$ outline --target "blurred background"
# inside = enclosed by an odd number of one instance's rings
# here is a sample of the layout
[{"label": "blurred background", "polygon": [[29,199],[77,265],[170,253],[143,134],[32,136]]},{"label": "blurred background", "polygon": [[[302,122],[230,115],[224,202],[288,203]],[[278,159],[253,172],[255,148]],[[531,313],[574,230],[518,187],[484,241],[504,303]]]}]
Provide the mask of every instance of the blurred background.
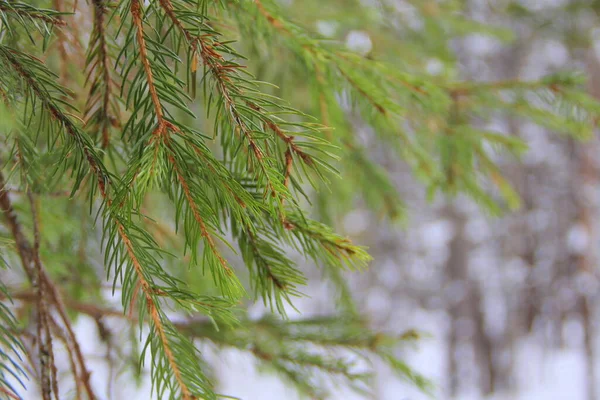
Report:
[{"label": "blurred background", "polygon": [[[401,332],[414,328],[423,334],[416,348],[404,350],[407,363],[437,383],[435,398],[450,399],[596,400],[600,397],[598,306],[598,248],[600,174],[597,138],[583,143],[521,119],[500,116],[489,121],[490,129],[526,139],[530,149],[519,159],[507,156],[497,158],[501,168],[522,198],[521,209],[493,218],[472,200],[461,196],[427,201],[424,187],[415,178],[403,160],[386,152],[385,145],[371,139],[370,127],[357,117],[353,127],[372,157],[389,172],[405,203],[406,215],[404,226],[381,221],[378,211],[358,200],[338,217],[336,225],[356,242],[367,245],[375,259],[366,273],[346,275],[359,308],[378,330]],[[536,80],[546,75],[567,70],[578,70],[587,77],[589,94],[600,97],[600,37],[599,2],[559,0],[481,1],[436,2],[432,1],[289,1],[290,14],[321,34],[345,42],[349,49],[400,65],[410,64],[423,68],[432,78],[453,75],[464,81]],[[295,398],[277,384],[253,373],[250,362],[241,362],[237,353],[226,356],[219,372],[224,391],[248,399]],[[444,9],[448,4],[484,26],[507,28],[514,36],[509,40],[484,34],[470,33],[444,39],[429,24],[443,24]],[[383,400],[417,400],[429,397],[401,381],[381,365],[373,398]],[[311,297],[298,303],[303,314],[325,313],[329,290],[315,273],[308,293]],[[339,393],[339,399],[362,398],[348,393]],[[406,44],[409,40],[421,53]]]}]

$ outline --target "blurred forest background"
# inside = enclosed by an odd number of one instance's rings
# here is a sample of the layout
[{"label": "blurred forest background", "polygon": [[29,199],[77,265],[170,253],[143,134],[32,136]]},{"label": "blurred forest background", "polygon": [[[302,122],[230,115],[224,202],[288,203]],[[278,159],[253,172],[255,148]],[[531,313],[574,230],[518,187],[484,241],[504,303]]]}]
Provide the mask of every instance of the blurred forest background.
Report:
[{"label": "blurred forest background", "polygon": [[[352,122],[344,129],[353,132],[366,157],[378,165],[378,173],[386,170],[403,203],[370,198],[370,185],[382,185],[379,175],[362,175],[360,158],[342,161],[342,180],[333,180],[332,187],[313,194],[320,218],[368,249],[374,260],[367,272],[344,274],[359,311],[367,315],[376,330],[401,333],[414,329],[419,337],[416,346],[402,350],[401,358],[436,384],[435,399],[542,399],[599,400],[600,392],[599,262],[600,226],[600,150],[596,136],[585,141],[553,131],[551,123],[500,114],[482,122],[482,128],[525,140],[530,147],[518,157],[505,154],[494,155],[494,160],[521,197],[520,209],[492,212],[467,195],[448,196],[439,193],[431,200],[426,187],[416,178],[412,167],[375,132],[371,122],[354,112],[343,92],[338,93],[343,116],[320,109],[314,81],[306,76],[307,68],[290,52],[257,48],[243,31],[237,34],[242,54],[248,54],[257,78],[278,85],[277,96],[333,125],[342,117]],[[495,82],[487,89],[518,87],[517,81],[537,82],[543,76],[576,70],[586,77],[589,93],[600,98],[600,2],[595,0],[448,0],[280,0],[279,5],[292,20],[327,39],[345,43],[348,49],[368,58],[387,62],[390,67],[425,75],[431,82],[459,81],[470,83],[455,89],[458,95],[473,89],[472,83]],[[276,380],[256,371],[249,355],[228,349],[208,356],[224,393],[246,399],[296,399],[296,394]],[[98,356],[90,360],[95,384],[103,385],[110,370],[105,361],[106,345],[100,340],[95,320],[81,316],[76,327],[86,353]],[[308,272],[310,284],[303,292],[308,294],[294,303],[303,316],[325,315],[335,307],[330,300],[333,288],[324,281],[319,271]],[[418,400],[430,397],[395,377],[381,364],[373,400]],[[120,378],[116,398],[147,399],[150,388],[145,380],[139,389],[126,375]],[[105,322],[111,330],[125,336],[131,334],[117,318]],[[75,18],[86,24],[88,8],[80,1]],[[338,399],[364,398],[350,392],[339,392]],[[250,311],[258,316],[265,310],[260,304]],[[285,40],[283,32],[265,40]],[[71,51],[64,48],[51,47],[50,51]],[[65,67],[82,72],[81,65]]]},{"label": "blurred forest background", "polygon": [[[550,131],[522,118],[501,116],[487,123],[489,129],[525,139],[530,148],[519,158],[500,156],[497,161],[523,200],[520,209],[496,217],[490,215],[472,200],[461,195],[455,198],[439,197],[431,204],[423,187],[414,178],[409,167],[382,143],[372,139],[372,129],[355,115],[353,129],[360,134],[371,158],[388,170],[405,203],[405,225],[382,222],[379,211],[358,200],[351,211],[333,203],[322,213],[337,216],[336,225],[357,242],[368,246],[375,260],[365,274],[348,274],[352,291],[362,312],[370,316],[376,328],[397,332],[413,328],[426,334],[415,349],[406,351],[408,363],[437,383],[436,399],[565,399],[596,400],[600,398],[598,247],[600,190],[599,150],[597,138],[583,142]],[[285,3],[296,20],[366,56],[429,73],[433,81],[452,76],[464,81],[491,82],[534,81],[548,74],[577,70],[587,76],[589,93],[600,98],[600,2],[559,0],[387,1],[289,1]],[[383,400],[426,399],[427,395],[399,381],[382,366],[374,398]],[[247,398],[289,398],[279,392],[270,395],[262,380],[247,379],[247,388],[239,392],[239,375],[230,375],[233,362],[222,369],[223,382],[232,393],[248,394]],[[318,288],[319,276],[314,275],[311,300],[302,301],[302,313],[323,313],[327,289]],[[460,25],[445,20],[449,10],[460,11],[490,32],[461,32]],[[281,82],[286,94],[304,95],[303,83],[280,77],[289,71],[264,72],[267,81]],[[348,393],[338,398],[355,398]]]}]

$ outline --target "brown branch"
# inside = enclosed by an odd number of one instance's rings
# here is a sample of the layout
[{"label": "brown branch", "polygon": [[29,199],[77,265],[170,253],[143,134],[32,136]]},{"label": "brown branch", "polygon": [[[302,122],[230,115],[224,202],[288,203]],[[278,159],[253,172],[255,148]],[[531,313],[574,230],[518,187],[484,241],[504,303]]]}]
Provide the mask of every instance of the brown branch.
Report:
[{"label": "brown branch", "polygon": [[[42,308],[39,310],[45,310],[46,319],[50,315],[45,309],[46,293],[46,288],[64,325],[81,370],[81,381],[85,389],[89,399],[95,399],[96,397],[90,384],[89,378],[90,374],[87,369],[85,360],[78,341],[75,335],[59,291],[44,268],[40,259],[39,251],[40,247],[40,240],[39,223],[34,198],[29,188],[27,192],[32,212],[34,237],[33,258],[36,269],[38,280],[38,284],[40,287],[39,298]],[[52,369],[52,385],[55,397],[58,398],[58,386],[56,378],[56,368],[53,361],[52,339],[48,319],[45,324],[48,351],[52,361],[50,365]]]},{"label": "brown branch", "polygon": [[[46,283],[43,277],[41,262],[39,257],[40,239],[36,207],[32,192],[28,186],[26,191],[32,213],[34,237],[34,243],[33,250],[31,254],[35,270],[35,279],[32,283],[36,289],[36,303],[37,309],[36,328],[40,367],[41,392],[43,400],[51,400],[54,387],[57,388],[56,381],[55,369],[51,336],[49,329],[49,321],[48,310],[46,304],[46,296],[45,289]],[[20,155],[20,149],[17,141],[17,156],[21,165],[22,161]],[[57,396],[56,390],[53,395]]]},{"label": "brown branch", "polygon": [[[64,331],[62,329],[52,318],[50,321],[54,334],[63,344],[67,350],[67,354],[69,359],[69,363],[72,374],[74,378],[78,383],[78,376],[79,376],[73,353],[70,347]],[[76,391],[76,400],[81,400],[81,396],[82,392],[80,383],[75,385]],[[55,393],[59,392],[56,389]]]},{"label": "brown branch", "polygon": [[288,149],[285,153],[285,165],[284,184],[287,188],[288,187],[293,165],[293,157],[291,151]]},{"label": "brown branch", "polygon": [[79,378],[82,382],[89,399],[95,399],[97,398],[90,384],[90,372],[88,371],[84,357],[72,327],[64,304],[61,295],[55,285],[51,282],[50,278],[45,271],[43,271],[44,279],[48,285],[50,290],[50,295],[55,304],[58,313],[65,327],[68,337],[71,342],[75,356],[80,368],[80,372],[81,376]]},{"label": "brown branch", "polygon": [[[45,316],[46,320],[44,330],[45,328],[46,342],[45,346],[48,350],[51,384],[52,392],[54,396],[55,400],[60,400],[59,394],[58,381],[58,370],[55,361],[53,341],[52,335],[50,331],[50,326],[52,319],[48,312]],[[79,387],[79,384],[75,385]]]},{"label": "brown branch", "polygon": [[25,272],[30,281],[35,281],[35,268],[33,259],[31,256],[32,249],[27,239],[22,232],[21,226],[18,221],[13,207],[9,197],[8,192],[5,188],[6,184],[3,174],[0,171],[0,208],[3,214],[9,229],[15,242],[16,248]]}]

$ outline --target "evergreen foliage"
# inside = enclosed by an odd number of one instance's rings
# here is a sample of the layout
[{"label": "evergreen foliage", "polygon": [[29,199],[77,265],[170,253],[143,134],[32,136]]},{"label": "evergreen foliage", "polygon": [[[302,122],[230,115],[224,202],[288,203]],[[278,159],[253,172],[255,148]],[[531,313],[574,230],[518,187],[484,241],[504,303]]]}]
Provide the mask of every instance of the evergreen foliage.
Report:
[{"label": "evergreen foliage", "polygon": [[[210,365],[199,350],[202,342],[251,353],[259,364],[278,374],[308,398],[328,398],[332,381],[368,392],[371,360],[378,357],[401,376],[428,391],[432,385],[396,356],[401,346],[419,337],[414,331],[399,336],[374,331],[356,309],[342,272],[362,269],[372,260],[365,249],[330,227],[356,203],[357,195],[384,219],[393,220],[404,215],[401,196],[390,174],[373,159],[358,126],[368,127],[369,139],[409,164],[431,195],[466,193],[493,214],[519,206],[519,197],[496,164],[498,153],[521,154],[527,147],[520,139],[489,130],[486,123],[499,112],[527,118],[554,131],[584,138],[591,135],[600,105],[581,91],[582,80],[575,74],[557,74],[538,81],[463,82],[460,78],[452,39],[473,32],[511,41],[511,32],[474,21],[461,11],[461,2],[410,2],[417,25],[406,23],[390,1],[369,5],[358,1],[296,2],[286,5],[270,0],[154,0],[21,2],[0,0],[0,130],[3,136],[0,206],[4,215],[3,254],[10,271],[0,287],[0,397],[17,398],[37,384],[43,400],[70,398],[105,398],[90,380],[90,370],[72,326],[80,313],[96,319],[99,335],[107,346],[122,348],[117,353],[134,374],[149,366],[155,398],[190,399],[226,398],[217,391]],[[309,279],[297,263],[300,256],[319,267],[340,293],[337,311],[333,315],[289,320],[287,315]],[[362,15],[380,49],[362,55],[311,30],[317,11],[352,27]],[[136,333],[126,343],[116,342],[105,326],[106,318],[122,318]],[[69,371],[62,371],[53,354],[59,344],[68,351]],[[262,301],[271,312],[256,320],[247,311],[254,301]],[[437,76],[425,73],[425,62],[434,56],[444,68]],[[120,310],[110,303],[103,288],[108,280],[111,295],[122,297]],[[377,39],[396,35],[401,41]]]}]

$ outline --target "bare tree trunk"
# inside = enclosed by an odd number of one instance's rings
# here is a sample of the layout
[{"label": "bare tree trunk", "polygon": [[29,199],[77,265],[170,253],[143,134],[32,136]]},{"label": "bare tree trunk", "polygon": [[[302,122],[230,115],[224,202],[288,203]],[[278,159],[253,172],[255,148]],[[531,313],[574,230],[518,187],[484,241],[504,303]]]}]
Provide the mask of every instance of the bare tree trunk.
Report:
[{"label": "bare tree trunk", "polygon": [[[595,251],[595,244],[599,238],[595,227],[598,215],[597,210],[593,205],[597,203],[591,190],[599,184],[598,167],[594,162],[594,157],[598,149],[596,137],[593,142],[577,146],[578,166],[580,179],[576,199],[579,211],[579,222],[584,228],[587,235],[587,241],[585,249],[578,255],[577,266],[579,274],[584,274],[587,279],[596,279],[595,267],[597,262]],[[579,305],[584,331],[584,352],[586,363],[587,387],[587,400],[597,400],[596,373],[595,368],[596,358],[594,342],[596,334],[593,322],[596,308],[588,292],[580,293]],[[592,47],[588,53],[587,65],[589,77],[589,93],[600,100],[600,64]]]},{"label": "bare tree trunk", "polygon": [[467,275],[466,267],[468,259],[468,247],[463,232],[465,222],[463,217],[450,204],[447,208],[446,215],[454,222],[454,235],[449,246],[449,256],[446,265],[447,282],[454,288],[460,289],[450,294],[454,297],[446,299],[449,306],[450,324],[448,351],[448,369],[447,374],[449,385],[449,393],[451,397],[455,397],[458,393],[460,388],[458,368],[459,368],[459,362],[457,354],[458,345],[460,344],[460,320],[465,314],[468,297],[468,286],[466,283]]},{"label": "bare tree trunk", "polygon": [[469,281],[470,293],[469,305],[471,314],[474,318],[475,326],[474,341],[478,364],[479,364],[480,377],[479,381],[481,390],[483,394],[488,395],[494,393],[496,384],[496,370],[494,362],[494,346],[485,328],[486,324],[480,287],[476,282]]}]

